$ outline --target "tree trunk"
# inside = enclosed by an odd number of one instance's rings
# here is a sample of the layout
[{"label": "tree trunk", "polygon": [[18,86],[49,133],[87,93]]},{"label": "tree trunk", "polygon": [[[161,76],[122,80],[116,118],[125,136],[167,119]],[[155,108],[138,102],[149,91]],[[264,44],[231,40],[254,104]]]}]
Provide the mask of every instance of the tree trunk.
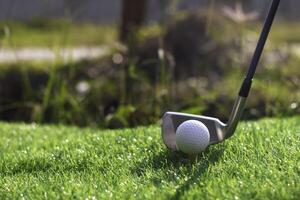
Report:
[{"label": "tree trunk", "polygon": [[122,9],[122,18],[120,30],[120,40],[124,42],[127,42],[131,34],[138,30],[139,27],[141,26],[145,19],[146,15],[146,6],[147,0],[123,0]]}]

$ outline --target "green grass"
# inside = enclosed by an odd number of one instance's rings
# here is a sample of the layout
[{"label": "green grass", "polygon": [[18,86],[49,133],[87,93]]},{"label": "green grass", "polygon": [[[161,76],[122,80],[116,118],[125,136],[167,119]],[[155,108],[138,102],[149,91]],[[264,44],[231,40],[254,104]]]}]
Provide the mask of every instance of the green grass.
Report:
[{"label": "green grass", "polygon": [[280,119],[266,119],[255,122],[242,122],[233,138],[221,144],[212,146],[193,163],[185,159],[184,156],[167,151],[160,138],[160,130],[158,126],[143,127],[134,129],[108,130],[81,129],[73,127],[14,124],[0,123],[0,199],[13,199],[17,198],[34,199],[110,199],[223,199],[297,199],[300,195],[300,157],[299,153],[300,149],[300,116],[292,118]]},{"label": "green grass", "polygon": [[77,24],[62,20],[61,21],[53,20],[38,20],[25,23],[11,22],[0,22],[0,46],[8,48],[31,47],[31,46],[38,47],[51,47],[70,46],[68,47],[84,45],[88,46],[91,45],[93,46],[98,45],[109,44],[115,41],[117,37],[117,28],[112,25],[97,24],[87,23],[77,23]]},{"label": "green grass", "polygon": [[[94,45],[110,44],[117,40],[117,29],[116,25],[111,25],[87,23],[73,23],[67,20],[34,19],[23,23],[12,21],[5,22],[0,20],[0,46],[9,48],[28,47],[35,46],[42,47],[65,46]],[[277,22],[272,29],[272,33],[269,38],[274,42],[281,44],[282,43],[300,43],[300,26],[298,22]],[[159,34],[161,30],[156,24],[151,26],[146,26],[141,31],[139,35],[142,38],[149,35]],[[261,28],[261,24],[251,28],[260,33]]]},{"label": "green grass", "polygon": [[274,42],[281,43],[300,43],[300,26],[298,22],[282,22],[280,23],[274,24],[273,28],[272,26],[272,31],[270,35],[270,39]]}]

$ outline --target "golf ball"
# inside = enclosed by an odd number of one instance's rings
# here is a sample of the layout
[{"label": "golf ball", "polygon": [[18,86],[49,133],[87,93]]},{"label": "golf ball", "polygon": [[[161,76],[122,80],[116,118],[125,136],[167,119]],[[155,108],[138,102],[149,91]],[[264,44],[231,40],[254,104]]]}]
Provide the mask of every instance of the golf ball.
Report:
[{"label": "golf ball", "polygon": [[176,131],[176,143],[178,148],[183,152],[189,154],[197,154],[205,150],[209,144],[210,138],[209,130],[208,129],[202,122],[195,120],[188,120],[179,125],[179,126]]}]

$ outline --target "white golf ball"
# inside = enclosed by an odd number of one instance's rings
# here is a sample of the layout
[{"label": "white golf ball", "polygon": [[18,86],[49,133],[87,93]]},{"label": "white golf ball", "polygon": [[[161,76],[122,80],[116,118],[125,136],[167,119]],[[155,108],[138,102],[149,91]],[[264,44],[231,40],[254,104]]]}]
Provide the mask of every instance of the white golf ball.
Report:
[{"label": "white golf ball", "polygon": [[209,144],[210,138],[209,130],[208,129],[202,122],[195,120],[189,120],[184,122],[177,128],[176,133],[176,143],[178,148],[183,152],[189,154],[197,154],[205,150]]}]

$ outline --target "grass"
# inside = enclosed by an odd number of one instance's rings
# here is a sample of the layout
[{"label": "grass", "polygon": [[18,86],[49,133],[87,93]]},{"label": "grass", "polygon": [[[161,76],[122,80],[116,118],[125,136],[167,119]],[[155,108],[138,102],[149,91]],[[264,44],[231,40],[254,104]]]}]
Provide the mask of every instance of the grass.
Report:
[{"label": "grass", "polygon": [[[84,46],[110,44],[117,40],[117,29],[116,25],[85,23],[73,23],[67,20],[36,19],[34,19],[27,22],[22,23],[14,21],[0,21],[0,46],[8,48],[15,48],[36,46],[38,47],[77,46],[86,45]],[[271,41],[281,44],[282,43],[300,43],[300,28],[299,23],[293,22],[277,22],[272,29],[272,33],[270,36]],[[152,34],[158,34],[160,31],[158,25],[153,25],[151,26],[147,26],[141,30],[140,37],[145,37]],[[261,28],[261,23],[254,28],[255,32],[260,32]]]},{"label": "grass", "polygon": [[79,129],[74,127],[58,126],[50,126],[0,123],[0,199],[14,199],[18,198],[33,199],[110,199],[252,199],[297,199],[300,194],[300,158],[299,154],[300,150],[299,138],[300,134],[300,116],[283,119],[265,119],[255,122],[242,122],[233,138],[221,144],[212,146],[193,163],[186,160],[184,156],[167,151],[160,138],[160,130],[158,126],[142,127],[134,129],[110,130]]},{"label": "grass", "polygon": [[273,42],[282,43],[284,42],[289,43],[300,43],[300,26],[298,22],[280,22],[282,23],[278,23],[272,27],[272,33],[270,34],[270,38]]},{"label": "grass", "polygon": [[69,47],[78,46],[91,46],[107,44],[111,44],[116,40],[117,36],[117,28],[112,25],[99,24],[87,23],[79,23],[75,24],[65,20],[34,20],[26,23],[10,22],[0,22],[0,46],[8,48],[33,47],[56,47],[65,46]]}]

